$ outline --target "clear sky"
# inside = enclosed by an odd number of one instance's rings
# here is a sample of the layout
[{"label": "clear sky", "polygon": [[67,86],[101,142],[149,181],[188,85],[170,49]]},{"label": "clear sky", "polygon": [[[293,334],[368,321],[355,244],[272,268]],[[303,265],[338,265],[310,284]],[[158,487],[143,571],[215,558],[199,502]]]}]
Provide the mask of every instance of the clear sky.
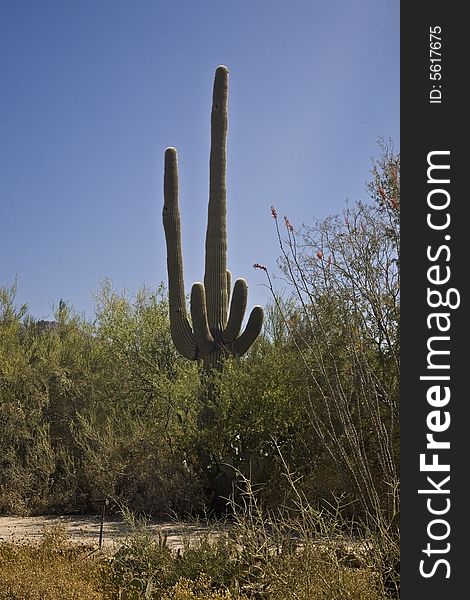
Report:
[{"label": "clear sky", "polygon": [[1,0],[0,5],[0,286],[8,286],[18,277],[18,302],[27,302],[35,318],[50,318],[60,298],[91,317],[93,313],[93,294],[102,278],[109,277],[117,289],[136,290],[144,283],[153,288],[167,279],[165,245],[161,218],[164,148],[175,145],[179,152],[181,213],[186,287],[203,278],[205,228],[207,213],[211,94],[215,68],[222,63],[230,69],[228,164],[228,266],[234,278],[245,277],[249,283],[249,308],[268,299],[263,273],[251,267],[256,261],[274,269],[279,252],[269,206],[274,205],[296,225],[343,210],[346,200],[364,199],[372,157],[378,156],[378,137],[391,138],[399,148],[399,0],[101,0]]}]

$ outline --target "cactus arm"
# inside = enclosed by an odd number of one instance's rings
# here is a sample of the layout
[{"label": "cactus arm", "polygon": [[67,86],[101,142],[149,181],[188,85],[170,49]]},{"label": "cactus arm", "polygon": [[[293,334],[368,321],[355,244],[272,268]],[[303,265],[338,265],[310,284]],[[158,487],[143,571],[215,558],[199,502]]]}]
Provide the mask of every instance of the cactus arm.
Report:
[{"label": "cactus arm", "polygon": [[198,350],[203,354],[210,354],[214,347],[214,340],[209,329],[207,318],[207,313],[205,291],[203,283],[196,283],[192,285],[191,298],[191,312],[194,335],[197,342]]},{"label": "cactus arm", "polygon": [[237,279],[234,286],[228,321],[223,335],[224,343],[227,345],[232,343],[238,336],[240,332],[247,304],[247,282],[243,279]]},{"label": "cactus arm", "polygon": [[167,264],[169,288],[169,306],[171,335],[176,348],[184,357],[194,361],[197,357],[197,350],[196,341],[187,317],[183,273],[183,264],[181,242],[181,233],[178,194],[178,177],[177,154],[175,148],[168,148],[165,153],[163,221],[167,247]]},{"label": "cactus arm", "polygon": [[231,282],[232,278],[231,273],[228,269],[226,272],[227,292],[227,304],[231,303],[230,302],[230,298]]},{"label": "cactus arm", "polygon": [[250,347],[256,339],[261,331],[263,320],[263,308],[260,306],[255,306],[251,312],[248,322],[244,331],[231,345],[232,354],[236,356],[242,356]]},{"label": "cactus arm", "polygon": [[228,119],[227,107],[228,103],[228,69],[223,66],[219,66],[216,71],[214,83],[211,119],[211,141],[208,219],[205,249],[205,267],[204,284],[206,293],[208,324],[214,337],[218,337],[226,324],[228,303],[227,298],[227,278],[226,269],[227,247],[226,224],[226,150]]}]

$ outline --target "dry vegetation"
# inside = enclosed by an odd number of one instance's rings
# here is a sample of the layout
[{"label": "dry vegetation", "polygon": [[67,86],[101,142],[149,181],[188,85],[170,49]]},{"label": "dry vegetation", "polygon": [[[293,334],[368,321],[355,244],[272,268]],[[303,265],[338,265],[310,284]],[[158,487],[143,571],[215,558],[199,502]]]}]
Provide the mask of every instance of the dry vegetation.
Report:
[{"label": "dry vegetation", "polygon": [[279,545],[274,536],[268,539],[262,530],[252,530],[247,522],[240,521],[231,536],[206,537],[190,544],[189,538],[183,551],[170,550],[162,536],[152,535],[141,525],[113,555],[102,554],[90,546],[71,544],[60,529],[47,530],[40,542],[16,544],[2,543],[0,547],[0,600],[61,600],[136,599],[189,600],[195,598],[202,600],[310,600],[314,598],[329,600],[379,600],[387,597],[380,582],[380,578],[367,561],[337,545],[336,549],[304,540],[302,545],[285,544]]},{"label": "dry vegetation", "polygon": [[[15,286],[0,288],[0,514],[77,514],[99,510],[96,500],[108,497],[136,513],[164,517],[174,513],[181,519],[227,511],[224,497],[232,495],[230,513],[235,522],[236,536],[201,540],[178,554],[140,528],[111,558],[68,543],[58,531],[48,532],[39,546],[0,544],[0,599],[137,598],[288,600],[311,599],[376,599],[399,595],[399,210],[399,158],[385,145],[382,156],[372,168],[369,203],[358,203],[339,214],[296,230],[286,217],[283,224],[272,209],[280,246],[280,272],[286,291],[282,298],[276,293],[274,276],[262,264],[273,293],[263,333],[244,357],[226,362],[223,372],[214,376],[210,424],[202,429],[198,422],[204,396],[196,365],[179,358],[171,342],[167,295],[163,287],[155,292],[143,289],[132,298],[104,283],[97,297],[95,319],[85,320],[60,301],[53,324],[33,319],[15,300]],[[337,541],[352,535],[370,541],[366,553],[355,557]]]}]

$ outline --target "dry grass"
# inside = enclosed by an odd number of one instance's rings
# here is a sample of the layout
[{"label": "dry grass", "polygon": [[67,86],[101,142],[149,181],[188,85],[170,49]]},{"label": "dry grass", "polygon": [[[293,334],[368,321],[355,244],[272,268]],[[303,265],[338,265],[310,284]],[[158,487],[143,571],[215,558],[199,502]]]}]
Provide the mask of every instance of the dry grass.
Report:
[{"label": "dry grass", "polygon": [[203,575],[195,581],[183,578],[163,595],[162,600],[191,600],[195,599],[202,600],[249,600],[246,596],[238,594],[232,595],[230,591],[226,590],[221,590],[215,591],[211,590],[211,584],[210,579]]},{"label": "dry grass", "polygon": [[350,567],[342,561],[335,552],[323,550],[311,546],[306,548],[300,553],[286,557],[282,557],[269,567],[273,571],[272,582],[269,589],[269,598],[273,600],[342,600],[346,599],[357,600],[378,600],[382,597],[379,592],[377,576],[372,570],[365,567]]},{"label": "dry grass", "polygon": [[101,555],[90,547],[73,544],[67,540],[64,531],[57,528],[46,530],[40,543],[0,543],[0,600],[210,600],[381,600],[385,598],[377,573],[365,563],[353,564],[348,556],[342,555],[335,550],[311,542],[299,547],[288,544],[275,550],[267,550],[264,538],[235,529],[235,535],[210,537],[190,542],[182,552],[170,550],[163,536],[155,536],[140,526],[112,557]]},{"label": "dry grass", "polygon": [[64,530],[56,527],[45,532],[39,544],[25,543],[14,544],[4,543],[0,545],[0,600],[101,600],[103,596],[100,591],[99,586],[103,565],[89,559],[90,547],[73,545],[67,542]]}]

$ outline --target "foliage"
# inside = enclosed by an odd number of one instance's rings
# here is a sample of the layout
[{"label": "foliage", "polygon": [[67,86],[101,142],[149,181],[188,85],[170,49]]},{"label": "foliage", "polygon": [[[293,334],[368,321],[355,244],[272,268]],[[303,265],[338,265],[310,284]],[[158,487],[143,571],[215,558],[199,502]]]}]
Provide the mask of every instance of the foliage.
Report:
[{"label": "foliage", "polygon": [[142,289],[133,296],[116,292],[106,280],[96,296],[96,318],[86,322],[61,301],[53,322],[37,321],[27,315],[27,306],[15,307],[15,286],[0,291],[0,456],[0,512],[94,511],[96,498],[107,496],[128,504],[133,510],[155,514],[199,512],[207,498],[202,491],[206,483],[199,458],[204,451],[222,473],[238,471],[262,486],[265,500],[272,506],[287,502],[290,494],[279,453],[302,480],[300,484],[311,502],[333,501],[335,496],[346,494],[354,512],[385,513],[389,523],[397,512],[399,321],[398,221],[399,211],[399,158],[385,145],[382,157],[374,164],[369,189],[374,204],[360,204],[296,231],[286,218],[283,235],[276,218],[282,253],[281,268],[294,293],[282,300],[276,293],[267,311],[264,333],[244,357],[228,362],[224,372],[215,375],[211,424],[198,428],[202,397],[197,367],[181,358],[171,342],[167,291]]},{"label": "foliage", "polygon": [[109,283],[105,282],[98,296],[96,321],[92,324],[76,316],[62,303],[53,322],[43,322],[13,314],[4,301],[4,313],[11,315],[0,324],[0,407],[1,437],[0,512],[28,512],[81,511],[94,509],[96,499],[108,495],[128,502],[137,510],[153,512],[176,510],[183,512],[197,509],[200,499],[196,477],[184,457],[184,432],[180,421],[185,420],[189,428],[193,418],[191,396],[197,383],[197,373],[177,357],[170,342],[166,303],[162,289],[153,294],[144,289],[140,291],[133,302],[112,290]]},{"label": "foliage", "polygon": [[[339,468],[344,470],[353,483],[357,497],[368,517],[376,521],[383,517],[389,522],[396,517],[398,497],[398,439],[399,319],[398,221],[395,216],[400,201],[395,198],[392,204],[357,204],[346,209],[342,215],[329,217],[295,231],[289,220],[285,218],[285,238],[281,233],[276,211],[272,209],[282,253],[280,265],[297,301],[297,310],[288,314],[278,302],[278,307],[284,318],[294,350],[302,365],[308,385],[304,390],[304,400],[307,406],[305,416]],[[374,168],[374,182],[382,192],[380,172]]]},{"label": "foliage", "polygon": [[[274,278],[262,264],[274,297],[266,312],[264,331],[244,356],[228,361],[209,383],[215,393],[207,395],[196,363],[183,360],[172,344],[167,291],[142,289],[133,295],[117,291],[105,280],[96,296],[96,315],[92,322],[80,316],[61,300],[52,322],[36,320],[15,302],[16,284],[0,290],[0,513],[18,514],[97,511],[103,496],[115,501],[112,506],[127,505],[132,511],[164,517],[170,513],[200,515],[215,505],[208,486],[234,516],[250,504],[253,492],[268,521],[295,518],[307,511],[323,511],[341,499],[337,517],[342,526],[350,523],[373,540],[373,576],[398,589],[399,453],[399,262],[400,160],[389,145],[383,144],[381,157],[373,164],[368,191],[372,202],[349,205],[341,215],[333,215],[295,229],[287,218],[281,223],[272,209],[281,252],[279,265],[287,290],[282,298],[276,291]],[[203,583],[193,584],[203,571],[224,592],[235,594],[234,580],[241,582],[240,573],[252,573],[244,585],[253,584],[254,572],[241,557],[233,558],[233,546],[200,546],[198,558],[188,551],[175,572],[171,552],[145,537],[122,550],[115,560],[113,575],[125,587],[157,570],[163,579],[151,580],[176,597],[204,596]],[[289,571],[302,573],[297,557],[269,560],[291,582]],[[323,563],[305,550],[303,565]],[[212,416],[201,428],[200,419],[205,407]],[[323,597],[313,587],[309,593]],[[271,591],[278,585],[270,578]],[[291,597],[303,597],[299,590]]]},{"label": "foliage", "polygon": [[[285,279],[291,287],[297,310],[289,313],[277,302],[278,309],[282,313],[293,349],[302,367],[306,385],[303,389],[304,417],[309,422],[310,438],[305,439],[305,445],[313,460],[318,459],[318,443],[311,444],[310,440],[319,440],[330,456],[333,468],[351,485],[342,487],[352,515],[361,528],[375,536],[378,560],[393,566],[391,576],[397,582],[399,575],[399,329],[399,160],[388,146],[384,146],[384,154],[372,169],[373,178],[368,188],[374,204],[357,203],[339,215],[319,220],[296,231],[288,219],[284,219],[285,230],[281,232],[276,210],[272,209],[282,255],[280,265]],[[271,276],[264,266],[256,265],[266,271],[269,284],[274,292]]]}]

